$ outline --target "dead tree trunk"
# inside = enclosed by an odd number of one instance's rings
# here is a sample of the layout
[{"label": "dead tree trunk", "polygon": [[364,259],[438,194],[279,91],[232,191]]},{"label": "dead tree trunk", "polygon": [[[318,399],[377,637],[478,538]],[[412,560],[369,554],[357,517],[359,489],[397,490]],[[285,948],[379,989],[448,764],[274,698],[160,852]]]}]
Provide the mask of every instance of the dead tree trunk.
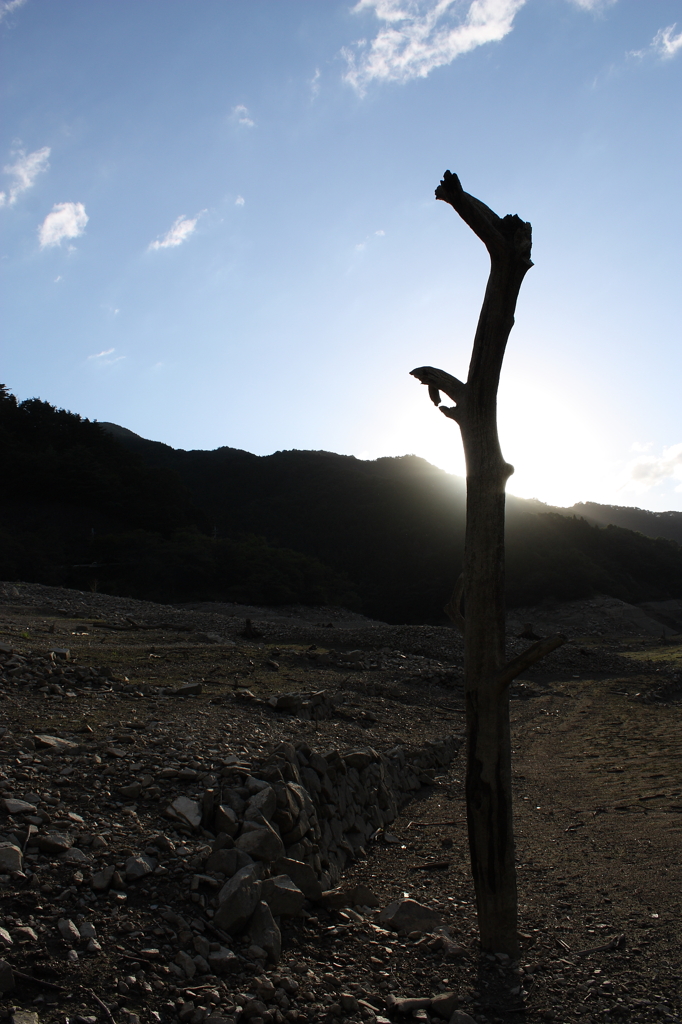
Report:
[{"label": "dead tree trunk", "polygon": [[[512,806],[509,683],[532,662],[563,642],[562,637],[543,642],[506,666],[505,659],[504,543],[505,485],[514,468],[503,459],[498,437],[496,410],[498,383],[507,340],[513,324],[516,301],[524,277],[531,265],[531,225],[513,214],[500,218],[482,202],[463,191],[458,177],[447,170],[435,196],[449,203],[487,247],[491,261],[490,274],[480,314],[466,384],[437,368],[421,367],[411,373],[429,387],[430,397],[445,415],[459,423],[466,460],[467,484],[467,510],[463,578],[446,610],[464,632],[467,739],[466,803],[471,865],[476,894],[480,937],[484,950],[518,956],[517,899]],[[441,391],[456,404],[452,407],[441,406]],[[465,615],[460,611],[463,595]]]}]

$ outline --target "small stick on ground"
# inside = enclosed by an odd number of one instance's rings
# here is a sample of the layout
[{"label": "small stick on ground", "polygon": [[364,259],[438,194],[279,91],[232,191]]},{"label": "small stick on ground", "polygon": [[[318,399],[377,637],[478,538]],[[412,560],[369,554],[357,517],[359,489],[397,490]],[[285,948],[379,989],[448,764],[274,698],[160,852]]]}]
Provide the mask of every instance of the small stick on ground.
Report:
[{"label": "small stick on ground", "polygon": [[110,1024],[116,1024],[115,1019],[109,1009],[99,996],[91,989],[84,986],[81,986],[84,991],[95,1000],[95,1001],[104,1012]]},{"label": "small stick on ground", "polygon": [[14,977],[24,981],[31,982],[56,991],[69,991],[66,987],[57,984],[43,979],[38,978],[14,968],[13,967],[12,972]]},{"label": "small stick on ground", "polygon": [[407,826],[407,830],[413,826],[424,827],[447,826],[454,826],[458,823],[454,821],[438,821],[434,822],[416,821],[410,821]]}]

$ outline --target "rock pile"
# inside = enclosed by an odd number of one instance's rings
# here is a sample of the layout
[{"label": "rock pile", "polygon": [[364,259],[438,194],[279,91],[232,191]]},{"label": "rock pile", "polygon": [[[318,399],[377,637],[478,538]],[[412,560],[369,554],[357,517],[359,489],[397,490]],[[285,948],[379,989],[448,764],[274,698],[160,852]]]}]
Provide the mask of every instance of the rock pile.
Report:
[{"label": "rock pile", "polygon": [[[263,958],[277,963],[282,947],[277,917],[297,915],[306,900],[332,901],[331,890],[347,864],[361,854],[372,835],[395,819],[400,805],[425,781],[434,781],[427,773],[449,764],[461,745],[461,737],[452,737],[414,749],[395,747],[384,755],[369,747],[323,755],[304,744],[281,744],[259,768],[246,775],[236,767],[229,772],[222,789],[206,789],[202,803],[180,796],[167,807],[166,815],[193,830],[208,824],[216,837],[197,883],[222,884],[215,900],[214,925],[233,935],[246,931]],[[157,862],[140,857],[126,865],[126,879],[132,870],[138,878],[153,871]]]},{"label": "rock pile", "polygon": [[111,687],[106,669],[78,666],[72,662],[70,650],[63,648],[54,648],[45,655],[32,653],[22,654],[3,642],[0,646],[0,683],[10,684],[20,687],[27,687],[63,697],[73,686],[91,688]]},{"label": "rock pile", "polygon": [[[345,865],[364,854],[369,838],[397,818],[399,807],[458,752],[463,737],[454,736],[413,748],[397,746],[383,754],[370,747],[319,753],[305,743],[283,743],[259,763],[243,764],[236,758],[222,770],[221,776],[207,775],[197,798],[179,794],[165,804],[165,817],[173,821],[177,833],[204,839],[191,861],[190,888],[210,913],[215,934],[224,940],[174,965],[189,979],[196,973],[226,974],[240,964],[230,945],[236,935],[248,935],[250,960],[277,963],[281,952],[280,918],[299,916],[307,900],[331,907],[372,904],[372,893],[347,891],[337,885]],[[129,851],[125,861],[107,863],[105,840],[88,834],[77,845],[69,829],[84,820],[72,811],[64,822],[54,821],[35,793],[28,800],[6,795],[0,801],[6,820],[5,840],[0,846],[1,880],[30,881],[37,856],[46,855],[77,874],[81,884],[89,885],[93,895],[122,893],[132,886],[160,881],[169,873],[165,862],[169,842],[162,834],[153,838],[142,852]],[[48,734],[34,734],[33,745],[47,756],[69,757],[79,752],[81,744]],[[150,775],[117,790],[122,798],[135,801],[155,779]]]},{"label": "rock pile", "polygon": [[277,711],[291,714],[303,720],[321,721],[332,717],[334,713],[335,703],[329,694],[325,691],[315,691],[317,692],[289,693],[283,693],[271,696],[268,701],[269,705]]}]

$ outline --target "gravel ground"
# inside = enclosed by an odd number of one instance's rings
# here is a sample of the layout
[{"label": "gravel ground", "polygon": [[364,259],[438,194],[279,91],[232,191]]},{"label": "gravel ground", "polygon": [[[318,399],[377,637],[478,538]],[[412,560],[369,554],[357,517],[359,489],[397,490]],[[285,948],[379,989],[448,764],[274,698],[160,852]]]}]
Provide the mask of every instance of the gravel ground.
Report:
[{"label": "gravel ground", "polygon": [[[232,944],[238,963],[232,974],[185,976],[177,961],[226,942],[212,926],[214,887],[199,878],[213,837],[202,830],[183,830],[165,816],[165,807],[178,794],[196,798],[236,770],[246,774],[284,739],[322,751],[366,745],[384,750],[400,741],[415,745],[462,729],[461,642],[454,630],[432,627],[395,627],[340,617],[332,628],[325,608],[311,612],[312,622],[251,608],[249,618],[262,637],[243,638],[245,609],[179,608],[35,585],[3,584],[0,592],[1,798],[25,800],[35,809],[33,831],[27,814],[0,816],[0,842],[20,843],[26,855],[23,872],[0,872],[3,956],[15,972],[15,987],[0,1004],[0,1014],[31,1024],[21,1013],[36,1013],[45,1024],[164,1023],[291,1024],[440,1019],[433,1003],[402,1015],[394,997],[450,995],[446,1016],[455,1008],[479,1021],[678,1021],[680,1012],[680,853],[682,794],[679,747],[681,648],[629,632],[625,637],[577,636],[516,684],[512,705],[517,851],[523,955],[519,962],[480,956],[467,858],[462,763],[458,760],[415,798],[346,873],[346,884],[366,883],[381,907],[406,894],[442,913],[458,952],[428,934],[405,935],[384,929],[368,904],[334,911],[313,903],[283,928],[283,954],[277,966],[255,962],[238,939]],[[292,691],[327,691],[336,706],[332,718],[311,722],[275,712],[267,698]],[[160,868],[138,881],[126,881],[126,862],[148,851]],[[99,893],[91,880],[105,863],[119,871],[116,887]],[[201,688],[192,696],[178,695],[183,686]],[[510,653],[528,643],[510,638]]]}]

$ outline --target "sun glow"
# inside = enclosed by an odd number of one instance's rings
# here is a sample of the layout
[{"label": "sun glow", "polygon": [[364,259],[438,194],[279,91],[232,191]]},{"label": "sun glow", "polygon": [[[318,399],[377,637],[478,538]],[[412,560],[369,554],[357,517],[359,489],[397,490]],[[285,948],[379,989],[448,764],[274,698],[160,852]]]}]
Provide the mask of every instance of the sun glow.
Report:
[{"label": "sun glow", "polygon": [[[565,507],[587,500],[615,503],[620,469],[615,462],[601,428],[579,404],[540,380],[506,378],[499,397],[498,417],[501,446],[505,459],[516,468],[508,484],[508,492],[521,497],[538,499],[549,504]],[[422,389],[414,400],[401,409],[400,417],[391,422],[373,438],[372,448],[357,453],[358,457],[367,459],[413,453],[450,473],[465,475],[465,465],[459,429],[454,422],[443,417],[427,399],[426,389]]]},{"label": "sun glow", "polygon": [[515,472],[508,482],[508,491],[520,497],[535,497],[550,504],[566,507],[580,500],[612,501],[617,471],[599,424],[577,403],[543,381],[508,380],[499,401],[499,433],[505,458],[515,466]]}]

